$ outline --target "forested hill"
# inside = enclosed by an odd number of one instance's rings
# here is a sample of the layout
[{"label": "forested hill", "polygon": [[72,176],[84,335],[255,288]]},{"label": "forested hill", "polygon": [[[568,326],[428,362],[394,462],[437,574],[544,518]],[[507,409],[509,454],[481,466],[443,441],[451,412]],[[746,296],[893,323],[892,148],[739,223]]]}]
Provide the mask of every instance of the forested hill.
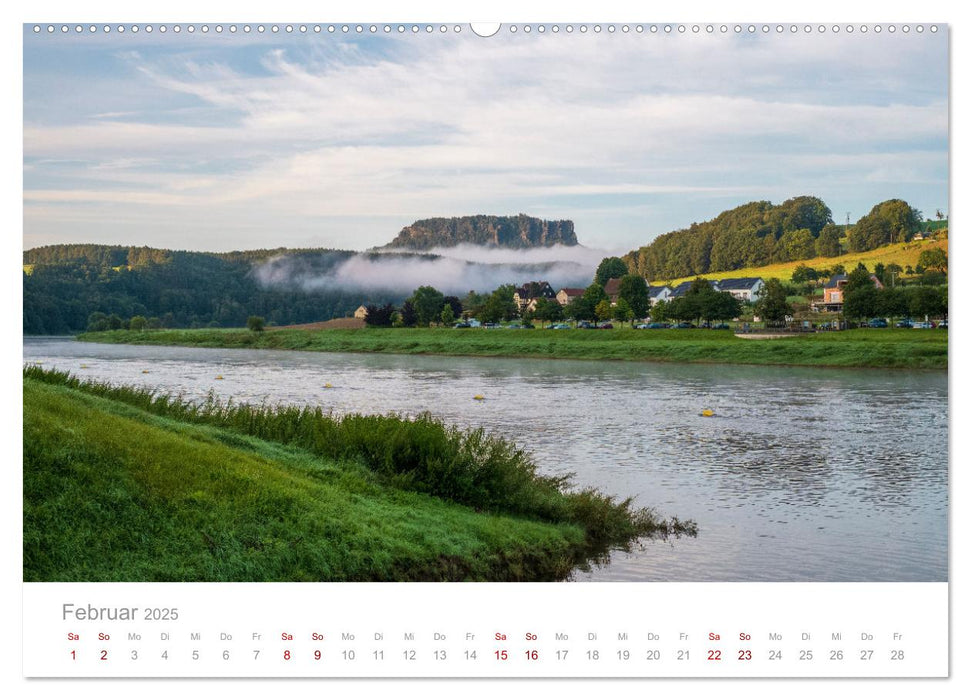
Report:
[{"label": "forested hill", "polygon": [[552,246],[558,244],[569,246],[578,245],[573,222],[569,220],[548,221],[522,214],[515,216],[501,216],[481,215],[445,218],[435,218],[420,220],[404,228],[386,248],[401,248],[413,250],[427,250],[437,247],[452,247],[462,244],[519,249]]},{"label": "forested hill", "polygon": [[86,329],[90,313],[99,312],[125,319],[138,315],[156,319],[165,327],[218,326],[243,326],[251,314],[280,325],[315,321],[345,315],[364,301],[383,302],[391,300],[382,297],[371,299],[357,291],[295,289],[291,286],[260,283],[253,271],[258,264],[284,254],[305,270],[325,273],[356,253],[349,251],[321,249],[297,250],[282,249],[210,253],[178,251],[152,248],[96,245],[52,245],[28,250],[23,253],[24,334],[68,333]]},{"label": "forested hill", "polygon": [[846,232],[845,227],[835,225],[829,208],[820,198],[800,195],[775,206],[767,201],[751,202],[721,213],[713,219],[658,236],[651,244],[630,252],[623,258],[629,269],[651,280],[663,280],[818,257],[836,257],[843,249],[858,252],[909,239],[921,228],[921,213],[899,199],[888,200],[877,205]]}]

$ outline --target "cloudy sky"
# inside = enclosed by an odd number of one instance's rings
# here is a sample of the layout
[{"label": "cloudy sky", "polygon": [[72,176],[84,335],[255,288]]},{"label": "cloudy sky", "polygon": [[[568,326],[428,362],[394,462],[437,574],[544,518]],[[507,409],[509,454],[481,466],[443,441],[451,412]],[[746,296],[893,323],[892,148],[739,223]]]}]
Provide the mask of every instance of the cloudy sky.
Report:
[{"label": "cloudy sky", "polygon": [[929,216],[948,207],[947,32],[783,34],[708,34],[595,33],[504,30],[487,40],[464,32],[422,31],[374,35],[304,34],[130,33],[24,33],[24,247],[69,242],[134,244],[201,250],[289,246],[363,249],[385,243],[416,218],[484,213],[573,219],[581,244],[622,251],[746,201],[811,194],[824,198],[837,220],[856,219],[879,200],[902,197]]}]

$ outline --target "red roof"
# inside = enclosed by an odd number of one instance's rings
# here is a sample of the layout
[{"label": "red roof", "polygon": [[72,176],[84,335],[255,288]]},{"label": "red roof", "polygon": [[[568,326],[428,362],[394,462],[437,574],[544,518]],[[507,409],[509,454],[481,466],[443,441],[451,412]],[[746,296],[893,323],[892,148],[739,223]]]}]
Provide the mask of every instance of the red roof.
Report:
[{"label": "red roof", "polygon": [[620,278],[610,278],[604,286],[604,292],[609,296],[614,296],[619,294]]}]

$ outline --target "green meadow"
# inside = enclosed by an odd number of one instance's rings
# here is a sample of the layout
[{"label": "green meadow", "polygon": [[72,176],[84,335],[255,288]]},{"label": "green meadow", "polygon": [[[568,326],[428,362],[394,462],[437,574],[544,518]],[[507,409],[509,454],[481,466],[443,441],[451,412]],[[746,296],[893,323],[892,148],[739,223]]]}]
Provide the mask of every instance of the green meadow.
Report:
[{"label": "green meadow", "polygon": [[243,329],[203,329],[195,330],[109,331],[80,334],[79,340],[93,342],[168,345],[207,347],[281,349],[329,352],[357,352],[555,359],[618,360],[636,361],[920,369],[947,369],[948,330],[886,329],[859,329],[836,332],[798,334],[792,337],[760,340],[736,336],[732,332],[699,329],[679,330],[637,330],[633,329],[595,330],[406,328],[320,329],[316,330],[286,329],[253,332]]}]

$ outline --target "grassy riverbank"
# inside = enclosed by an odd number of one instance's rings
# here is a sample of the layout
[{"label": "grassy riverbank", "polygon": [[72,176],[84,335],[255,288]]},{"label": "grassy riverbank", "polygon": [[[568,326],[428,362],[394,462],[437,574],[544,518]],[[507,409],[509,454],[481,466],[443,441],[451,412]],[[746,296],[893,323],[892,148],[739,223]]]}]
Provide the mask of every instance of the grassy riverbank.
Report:
[{"label": "grassy riverbank", "polygon": [[507,330],[430,328],[426,329],[362,329],[354,330],[270,330],[260,333],[237,329],[114,331],[80,334],[79,340],[94,342],[238,348],[261,348],[332,352],[364,352],[557,359],[622,360],[834,367],[866,367],[920,369],[947,369],[947,330],[867,329],[799,335],[789,338],[766,340],[743,339],[727,331],[689,330]]},{"label": "grassy riverbank", "polygon": [[24,371],[24,581],[132,581],[553,580],[565,577],[573,567],[642,536],[694,533],[693,524],[660,521],[653,513],[590,491],[571,491],[564,479],[541,476],[527,455],[503,439],[449,428],[426,416],[414,420],[377,416],[332,417],[316,409],[252,407],[209,403],[195,405],[140,389],[83,381],[55,371],[28,366]]}]

